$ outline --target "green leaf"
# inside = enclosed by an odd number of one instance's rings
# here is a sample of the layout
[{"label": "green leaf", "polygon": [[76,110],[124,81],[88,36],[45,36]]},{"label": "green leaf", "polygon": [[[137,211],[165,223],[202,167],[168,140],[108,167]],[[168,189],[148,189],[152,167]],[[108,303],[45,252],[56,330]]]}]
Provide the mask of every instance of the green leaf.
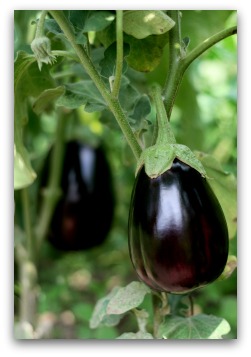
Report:
[{"label": "green leaf", "polygon": [[142,332],[140,331],[136,333],[131,332],[127,333],[124,333],[118,337],[116,338],[119,339],[154,339],[154,338],[151,334],[147,332]]},{"label": "green leaf", "polygon": [[32,167],[31,166],[27,150],[24,147],[21,143],[17,142],[14,146],[14,189],[21,189],[31,185],[36,178],[37,176]]},{"label": "green leaf", "polygon": [[122,107],[125,112],[126,112],[127,116],[129,116],[133,113],[135,105],[135,104],[139,99],[141,97],[141,93],[132,85],[126,77],[122,77],[121,86],[119,94],[119,100]]},{"label": "green leaf", "polygon": [[[137,71],[144,72],[150,72],[154,70],[159,64],[161,60],[163,54],[164,48],[168,43],[169,37],[168,33],[165,33],[161,35],[151,35],[143,39],[136,39],[135,37],[125,34],[124,37],[124,43],[128,43],[130,46],[130,52],[126,59],[129,66]],[[111,25],[104,30],[98,33],[97,37],[106,48],[116,41],[116,30],[113,22]]]},{"label": "green leaf", "polygon": [[37,97],[42,91],[46,89],[55,87],[55,83],[49,72],[48,66],[44,66],[40,72],[39,68],[35,58],[34,55],[30,55],[23,51],[19,51],[15,60],[14,67],[14,89],[15,97],[19,93],[20,97],[24,98],[28,96]]},{"label": "green leaf", "polygon": [[170,30],[175,24],[173,20],[162,11],[154,10],[131,10],[125,12],[123,18],[123,28],[124,32],[138,39],[142,39],[150,35],[159,35],[164,33]]},{"label": "green leaf", "polygon": [[115,17],[115,14],[110,11],[102,10],[72,10],[70,11],[69,12],[69,19],[77,31],[87,32],[90,31],[100,31],[104,29],[111,24]]},{"label": "green leaf", "polygon": [[107,311],[107,307],[110,301],[114,295],[115,295],[119,288],[115,287],[108,295],[98,301],[94,309],[92,316],[90,320],[90,328],[92,328],[93,329],[103,325],[109,326],[113,326],[117,325],[122,317],[123,316],[110,314]]},{"label": "green leaf", "polygon": [[101,111],[107,107],[106,103],[94,84],[91,80],[84,80],[86,81],[81,81],[74,83],[70,83],[65,86],[65,92],[57,101],[57,106],[64,106],[68,108],[73,109],[77,108],[82,105],[85,105],[85,111],[90,112]]},{"label": "green leaf", "polygon": [[36,177],[36,174],[33,169],[30,162],[29,155],[23,143],[22,136],[23,126],[28,122],[27,109],[27,97],[30,96],[35,97],[40,95],[42,91],[55,86],[54,81],[50,75],[48,67],[43,67],[40,72],[34,56],[28,54],[23,51],[17,53],[14,65],[14,92],[15,96],[14,107],[14,189],[20,189],[26,187],[33,183]]},{"label": "green leaf", "polygon": [[175,316],[169,315],[165,317],[165,321],[159,326],[158,333],[158,338],[171,339],[222,339],[222,336],[230,332],[230,325],[225,319],[217,317],[210,315],[199,314],[191,317],[186,318]]},{"label": "green leaf", "polygon": [[63,95],[65,91],[65,87],[64,86],[60,86],[58,87],[44,90],[36,99],[33,104],[33,108],[34,112],[38,115],[45,111],[47,111],[51,108],[51,104],[62,95]]},{"label": "green leaf", "polygon": [[54,34],[56,35],[60,34],[64,33],[63,32],[57,22],[53,19],[46,19],[45,22],[44,28],[48,31],[49,31]]},{"label": "green leaf", "polygon": [[151,106],[150,101],[148,96],[144,94],[138,100],[135,105],[134,111],[130,118],[135,119],[135,123],[134,127],[138,128],[142,119],[146,119],[146,118],[151,111]]},{"label": "green leaf", "polygon": [[[114,76],[116,67],[116,58],[117,54],[116,43],[112,43],[105,51],[104,53],[104,57],[100,62],[99,66],[100,65],[101,70],[100,72],[103,77],[108,78],[111,76]],[[123,54],[125,58],[129,53],[130,48],[128,44],[125,43],[123,47]],[[124,62],[123,67],[123,73],[125,73],[127,69],[127,64],[128,63]]]},{"label": "green leaf", "polygon": [[206,170],[207,174],[209,178],[208,182],[216,195],[220,203],[224,213],[227,222],[229,234],[229,239],[234,238],[236,233],[237,227],[237,184],[236,177],[232,174],[224,171],[221,165],[213,156],[200,152],[196,152],[197,157],[199,158]]},{"label": "green leaf", "polygon": [[151,290],[144,284],[140,282],[133,282],[128,285],[124,287],[119,288],[112,298],[110,300],[107,306],[107,313],[110,314],[122,314],[132,309],[137,307],[143,302],[145,295],[151,292]]},{"label": "green leaf", "polygon": [[167,32],[166,34],[160,35],[152,35],[147,37],[143,39],[137,39],[131,36],[127,35],[124,36],[124,41],[130,45],[130,52],[126,60],[129,66],[138,71],[143,72],[148,72],[152,71],[157,67],[160,62],[163,52],[164,47],[167,45],[169,37]]}]

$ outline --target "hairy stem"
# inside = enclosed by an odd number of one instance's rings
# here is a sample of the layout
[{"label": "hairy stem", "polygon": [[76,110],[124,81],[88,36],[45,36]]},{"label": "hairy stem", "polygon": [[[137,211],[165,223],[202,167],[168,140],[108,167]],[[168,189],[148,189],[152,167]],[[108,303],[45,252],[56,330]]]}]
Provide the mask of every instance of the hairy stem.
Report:
[{"label": "hairy stem", "polygon": [[64,33],[79,58],[81,63],[90,77],[93,81],[102,96],[106,102],[111,111],[115,117],[123,133],[135,156],[138,160],[142,150],[131,128],[125,115],[117,98],[114,98],[109,92],[107,88],[92,62],[90,58],[84,49],[81,45],[76,44],[74,34],[70,25],[64,15],[62,11],[56,10],[51,10],[50,12]]},{"label": "hairy stem", "polygon": [[169,39],[169,67],[168,76],[164,87],[163,94],[165,99],[164,103],[169,121],[172,111],[173,107],[178,91],[180,85],[184,74],[186,70],[192,62],[207,50],[215,44],[220,41],[232,35],[237,33],[237,26],[222,31],[210,37],[204,41],[194,49],[190,53],[186,55],[185,51],[182,47],[181,39],[180,32],[181,34],[180,25],[180,16],[179,11],[173,10],[168,12],[168,14],[177,24],[170,30]]},{"label": "hairy stem", "polygon": [[112,95],[116,98],[118,97],[120,86],[122,76],[123,64],[123,10],[117,10],[116,13],[117,14],[116,19],[116,43],[117,49],[116,66],[114,83],[113,84]]},{"label": "hairy stem", "polygon": [[161,93],[161,87],[158,85],[154,85],[152,88],[152,95],[156,109],[157,113],[158,127],[158,134],[156,144],[159,145],[167,143],[172,144],[176,142],[175,138],[171,130],[170,124],[168,120]]},{"label": "hairy stem", "polygon": [[23,190],[22,188],[22,205],[24,216],[24,224],[26,236],[26,247],[28,255],[28,259],[33,262],[35,261],[36,257],[36,242],[34,238],[34,234],[32,226],[30,210],[30,204],[28,188],[24,188]]},{"label": "hairy stem", "polygon": [[64,137],[66,122],[68,118],[62,111],[58,118],[58,123],[55,136],[55,143],[51,158],[49,174],[49,179],[48,186],[44,193],[44,198],[42,204],[38,225],[36,231],[37,240],[38,248],[41,246],[42,242],[46,236],[51,220],[55,207],[61,194],[60,188],[60,181],[62,169],[63,160],[64,152]]},{"label": "hairy stem", "polygon": [[38,21],[36,30],[35,37],[36,38],[42,37],[44,33],[44,25],[46,14],[47,14],[47,10],[43,10]]},{"label": "hairy stem", "polygon": [[169,35],[169,69],[167,79],[164,87],[163,94],[165,99],[164,103],[165,103],[166,112],[169,120],[171,115],[172,108],[174,103],[181,79],[179,74],[180,70],[180,60],[182,55],[181,50],[181,39],[180,18],[180,14],[179,10],[169,10],[168,15],[176,22],[175,26],[170,30]]},{"label": "hairy stem", "polygon": [[26,236],[26,244],[22,249],[19,244],[18,260],[20,279],[20,299],[19,303],[20,313],[20,321],[30,323],[34,328],[36,324],[37,302],[37,276],[36,259],[37,257],[36,242],[32,226],[30,210],[30,204],[28,188],[24,188],[22,191],[22,204],[24,216],[24,224]]}]

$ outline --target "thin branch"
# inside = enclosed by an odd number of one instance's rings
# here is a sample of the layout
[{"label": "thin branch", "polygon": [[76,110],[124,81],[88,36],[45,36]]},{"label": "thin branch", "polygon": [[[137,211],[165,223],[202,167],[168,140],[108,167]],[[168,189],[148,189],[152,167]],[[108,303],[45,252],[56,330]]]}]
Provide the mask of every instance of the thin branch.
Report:
[{"label": "thin branch", "polygon": [[113,84],[112,95],[116,98],[118,97],[120,86],[122,76],[123,64],[123,10],[117,10],[116,13],[117,14],[116,19],[116,33],[117,49],[116,66],[115,75],[115,79]]},{"label": "thin branch", "polygon": [[35,38],[42,37],[44,33],[44,25],[45,19],[47,12],[47,10],[43,10],[38,21],[35,35]]},{"label": "thin branch", "polygon": [[36,243],[34,239],[34,237],[31,219],[30,208],[30,204],[28,188],[24,188],[23,190],[22,188],[22,204],[24,216],[24,222],[26,237],[26,247],[28,254],[28,258],[31,262],[35,262],[36,252]]},{"label": "thin branch", "polygon": [[219,32],[205,40],[199,45],[195,48],[186,56],[182,62],[182,64],[183,70],[187,69],[190,64],[197,58],[207,50],[217,43],[226,38],[235,34],[237,34],[237,25],[233,27],[229,28]]}]

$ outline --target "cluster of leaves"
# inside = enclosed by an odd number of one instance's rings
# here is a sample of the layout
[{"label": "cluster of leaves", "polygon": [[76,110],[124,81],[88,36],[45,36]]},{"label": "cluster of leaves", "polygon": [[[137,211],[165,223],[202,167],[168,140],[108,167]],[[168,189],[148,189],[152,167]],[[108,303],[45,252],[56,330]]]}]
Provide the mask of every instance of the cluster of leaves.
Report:
[{"label": "cluster of leaves", "polygon": [[[32,98],[33,102],[32,106],[36,114],[40,114],[48,109],[52,102],[57,106],[62,106],[72,110],[84,105],[86,112],[104,111],[101,120],[108,122],[114,122],[106,103],[94,84],[89,78],[81,66],[75,63],[74,55],[71,73],[67,67],[66,81],[62,84],[53,75],[59,72],[64,76],[64,67],[61,61],[53,64],[53,69],[43,66],[40,72],[34,56],[23,51],[18,51],[15,61],[15,182],[15,188],[18,189],[30,185],[36,177],[22,142],[22,128],[27,122],[27,98]],[[129,34],[125,36],[124,56],[126,60],[124,67],[124,74],[121,85],[119,99],[123,108],[135,130],[140,128],[142,119],[146,119],[151,110],[149,98],[137,89],[125,75],[129,66],[138,71],[151,71],[158,65],[167,41],[166,33],[175,24],[163,11],[129,11],[125,13],[124,31]],[[109,79],[114,75],[116,58],[116,36],[114,20],[116,15],[111,11],[92,11],[83,10],[79,11],[64,11],[74,30],[76,43],[90,47],[88,35],[90,31],[95,32],[95,37],[93,45],[89,52],[90,57],[97,68],[105,83],[109,87]],[[60,50],[64,48],[71,54],[71,49],[55,20],[51,18],[45,22],[46,35],[51,39],[53,49]],[[138,23],[137,28],[133,29],[132,23]],[[141,52],[146,50],[147,57]],[[142,63],[142,58],[145,58],[145,64]],[[148,40],[146,44],[143,39]],[[20,91],[20,82],[22,87]]]},{"label": "cluster of leaves", "polygon": [[[90,321],[90,328],[96,328],[101,325],[108,326],[116,326],[126,313],[133,311],[137,319],[139,331],[124,333],[117,339],[154,339],[153,335],[146,328],[149,324],[149,313],[140,307],[143,302],[146,295],[152,292],[145,284],[138,282],[132,282],[124,288],[116,287],[106,296],[98,301]],[[158,327],[155,338],[160,339],[221,339],[223,335],[227,334],[230,330],[230,326],[226,320],[213,316],[201,314],[187,317],[184,316],[184,310],[186,311],[187,307],[182,301],[185,296],[170,296],[170,311],[162,316],[162,320]]]}]

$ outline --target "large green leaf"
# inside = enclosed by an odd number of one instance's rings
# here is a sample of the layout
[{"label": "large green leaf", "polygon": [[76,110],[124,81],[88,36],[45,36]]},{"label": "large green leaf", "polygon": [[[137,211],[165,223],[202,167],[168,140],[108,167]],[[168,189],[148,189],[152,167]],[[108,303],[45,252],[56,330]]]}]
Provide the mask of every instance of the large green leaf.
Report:
[{"label": "large green leaf", "polygon": [[[108,78],[112,76],[114,76],[116,67],[116,54],[117,52],[116,47],[116,43],[113,43],[106,49],[104,53],[104,57],[100,62],[99,64],[101,69],[101,72],[100,72],[103,77]],[[123,56],[126,57],[128,54],[130,49],[128,44],[124,44],[123,52]],[[123,68],[123,73],[126,72],[127,67],[127,63],[125,62],[124,61]]]},{"label": "large green leaf", "polygon": [[151,290],[144,284],[143,283],[134,281],[125,287],[122,287],[118,289],[116,293],[110,300],[107,306],[107,313],[110,314],[122,314],[132,309],[137,307],[143,302],[145,295],[151,292]]},{"label": "large green leaf", "polygon": [[113,326],[117,325],[122,317],[122,315],[118,315],[110,314],[107,313],[107,307],[109,303],[112,298],[117,292],[119,288],[115,287],[108,295],[98,301],[94,309],[92,316],[90,320],[90,328],[96,328],[103,325],[108,326]]},{"label": "large green leaf", "polygon": [[221,165],[213,156],[200,152],[196,152],[197,157],[199,158],[203,165],[206,170],[208,177],[209,177],[208,182],[212,188],[218,199],[224,212],[228,227],[229,235],[230,239],[234,237],[236,233],[237,227],[237,183],[236,178],[233,174],[224,171]]},{"label": "large green leaf", "polygon": [[73,109],[77,108],[82,105],[85,105],[85,111],[92,112],[101,111],[107,107],[106,103],[94,84],[91,80],[85,80],[74,83],[70,83],[65,86],[65,92],[57,101],[57,106],[64,106],[68,108]]},{"label": "large green leaf", "polygon": [[139,306],[143,301],[146,294],[150,293],[150,289],[144,284],[139,282],[133,282],[125,287],[116,287],[106,296],[98,301],[94,309],[92,316],[90,320],[90,328],[96,328],[103,325],[108,326],[113,326],[117,325],[123,316],[125,312],[126,312]]},{"label": "large green leaf", "polygon": [[[124,43],[130,44],[130,50],[129,54],[126,58],[128,65],[134,69],[141,72],[150,72],[154,70],[160,63],[164,48],[168,44],[169,38],[169,34],[167,32],[161,35],[151,35],[147,37],[142,39],[138,39],[130,35],[124,34]],[[106,48],[116,41],[116,29],[114,23],[96,35],[99,40]]]},{"label": "large green leaf", "polygon": [[19,189],[26,187],[33,183],[36,177],[36,174],[31,165],[29,155],[23,143],[22,135],[23,131],[23,126],[28,122],[27,107],[27,98],[30,96],[35,97],[40,95],[42,91],[46,90],[48,88],[54,87],[54,82],[51,76],[50,76],[48,68],[44,67],[40,72],[34,56],[28,54],[23,51],[17,53],[14,65],[14,93],[15,97],[14,104],[14,188]]},{"label": "large green leaf", "polygon": [[169,315],[165,317],[165,321],[159,326],[158,333],[158,338],[171,339],[222,339],[222,336],[230,332],[230,325],[225,319],[210,315],[199,314],[191,317],[185,318],[182,317]]},{"label": "large green leaf", "polygon": [[164,47],[167,45],[169,37],[168,33],[161,35],[152,35],[147,37],[143,39],[137,39],[131,36],[127,35],[124,36],[124,41],[130,45],[130,52],[126,60],[130,67],[138,71],[143,72],[149,72],[153,70],[157,67],[160,62],[163,52]]},{"label": "large green leaf", "polygon": [[123,28],[124,32],[138,39],[142,39],[150,35],[159,35],[165,33],[171,29],[175,24],[173,20],[162,11],[158,10],[130,10],[125,12],[123,18]]},{"label": "large green leaf", "polygon": [[79,31],[83,32],[94,31],[100,31],[104,29],[111,24],[115,17],[115,15],[113,12],[104,10],[70,10],[69,13],[69,19],[77,32]]}]

